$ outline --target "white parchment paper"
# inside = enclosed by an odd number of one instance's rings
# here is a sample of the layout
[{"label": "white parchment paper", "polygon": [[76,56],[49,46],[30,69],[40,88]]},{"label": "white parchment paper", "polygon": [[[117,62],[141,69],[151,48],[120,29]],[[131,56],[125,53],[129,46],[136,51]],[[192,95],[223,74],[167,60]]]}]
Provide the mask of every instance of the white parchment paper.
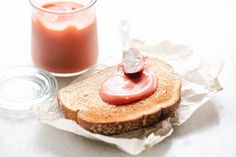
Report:
[{"label": "white parchment paper", "polygon": [[[146,41],[132,40],[131,44],[138,48],[143,52],[161,59],[172,65],[175,70],[182,78],[182,99],[179,107],[173,115],[167,119],[160,122],[150,127],[115,136],[106,136],[92,133],[84,129],[72,120],[65,119],[59,108],[56,100],[51,104],[38,105],[33,109],[36,114],[42,123],[46,123],[58,129],[63,130],[94,140],[102,141],[111,144],[124,151],[130,154],[136,155],[158,143],[172,134],[174,130],[173,125],[180,125],[190,118],[193,113],[202,105],[211,98],[214,94],[222,89],[217,78],[220,73],[223,66],[223,61],[219,61],[212,65],[208,64],[208,62],[193,54],[192,49],[187,46],[175,44],[168,41],[156,42],[158,41]],[[92,71],[92,72],[100,70],[104,68],[104,66],[99,66]],[[74,81],[78,81],[85,76],[80,76]]]}]

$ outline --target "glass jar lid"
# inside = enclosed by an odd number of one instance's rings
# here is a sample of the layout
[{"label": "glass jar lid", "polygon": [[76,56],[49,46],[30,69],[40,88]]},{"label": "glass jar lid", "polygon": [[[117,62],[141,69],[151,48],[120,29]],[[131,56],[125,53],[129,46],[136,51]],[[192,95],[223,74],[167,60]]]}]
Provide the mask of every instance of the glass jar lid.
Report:
[{"label": "glass jar lid", "polygon": [[51,103],[54,98],[56,94],[58,87],[57,83],[56,78],[46,71],[32,66],[22,66],[16,67],[8,68],[0,72],[0,109],[5,112],[2,113],[5,114],[9,117],[26,117],[32,114],[32,107],[35,105],[41,105],[45,103]]}]

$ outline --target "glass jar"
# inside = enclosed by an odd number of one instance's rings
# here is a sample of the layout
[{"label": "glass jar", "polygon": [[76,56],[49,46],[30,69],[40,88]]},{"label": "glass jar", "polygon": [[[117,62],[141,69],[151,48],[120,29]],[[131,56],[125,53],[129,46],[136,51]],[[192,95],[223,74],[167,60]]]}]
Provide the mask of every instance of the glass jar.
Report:
[{"label": "glass jar", "polygon": [[29,0],[33,8],[32,13],[32,25],[31,48],[32,59],[34,64],[39,67],[45,69],[50,72],[57,76],[71,76],[80,74],[86,71],[90,68],[96,63],[98,56],[98,44],[97,33],[96,16],[96,12],[95,8],[96,0]]}]

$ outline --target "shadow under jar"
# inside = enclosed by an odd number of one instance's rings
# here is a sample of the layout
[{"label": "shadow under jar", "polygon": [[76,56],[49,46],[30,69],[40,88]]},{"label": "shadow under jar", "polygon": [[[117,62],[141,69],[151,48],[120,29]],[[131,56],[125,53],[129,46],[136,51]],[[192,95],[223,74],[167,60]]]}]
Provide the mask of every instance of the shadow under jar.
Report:
[{"label": "shadow under jar", "polygon": [[31,51],[33,63],[37,66],[47,70],[57,76],[69,76],[78,75],[86,71],[96,64],[98,56],[98,44],[97,33],[96,16],[96,12],[95,8],[96,0],[35,0],[29,0],[33,8],[32,13],[32,22]]}]

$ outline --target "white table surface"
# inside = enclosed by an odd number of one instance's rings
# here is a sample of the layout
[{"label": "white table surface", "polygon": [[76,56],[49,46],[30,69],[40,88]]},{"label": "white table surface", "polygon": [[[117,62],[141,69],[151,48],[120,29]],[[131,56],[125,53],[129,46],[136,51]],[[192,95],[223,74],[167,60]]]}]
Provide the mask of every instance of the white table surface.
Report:
[{"label": "white table surface", "polygon": [[[120,41],[117,27],[120,19],[125,18],[129,19],[131,23],[133,36],[144,39],[169,40],[178,43],[186,44],[194,48],[194,52],[206,58],[218,58],[226,60],[225,66],[219,78],[224,90],[216,95],[199,109],[184,125],[175,128],[175,132],[168,138],[159,144],[137,156],[148,157],[152,156],[165,157],[169,156],[176,157],[192,157],[196,156],[233,157],[236,155],[236,103],[236,54],[236,0],[164,0],[98,0],[97,8],[100,54],[99,62],[110,63],[109,58],[120,53]],[[79,156],[92,157],[97,156],[116,157],[129,156],[129,155],[109,145],[102,143],[93,141],[62,131],[56,129],[41,123],[35,118],[24,120],[15,120],[0,116],[0,157],[70,157]],[[0,69],[10,66],[17,65],[26,65],[31,64],[30,51],[30,14],[31,9],[28,0],[1,0],[0,19]],[[64,84],[68,83],[68,79],[59,81]]]}]

